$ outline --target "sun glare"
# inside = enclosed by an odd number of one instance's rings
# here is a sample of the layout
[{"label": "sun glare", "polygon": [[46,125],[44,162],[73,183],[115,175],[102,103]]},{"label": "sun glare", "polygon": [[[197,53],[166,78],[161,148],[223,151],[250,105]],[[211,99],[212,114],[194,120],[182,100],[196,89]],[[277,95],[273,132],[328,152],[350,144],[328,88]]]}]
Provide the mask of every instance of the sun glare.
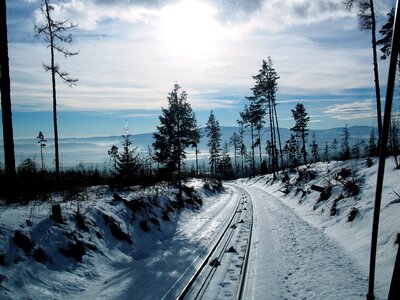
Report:
[{"label": "sun glare", "polygon": [[161,39],[167,50],[177,55],[189,57],[207,55],[215,51],[219,41],[223,34],[223,27],[216,21],[217,10],[210,5],[193,0],[194,1],[183,1],[177,4],[164,6],[160,14],[160,31]]}]

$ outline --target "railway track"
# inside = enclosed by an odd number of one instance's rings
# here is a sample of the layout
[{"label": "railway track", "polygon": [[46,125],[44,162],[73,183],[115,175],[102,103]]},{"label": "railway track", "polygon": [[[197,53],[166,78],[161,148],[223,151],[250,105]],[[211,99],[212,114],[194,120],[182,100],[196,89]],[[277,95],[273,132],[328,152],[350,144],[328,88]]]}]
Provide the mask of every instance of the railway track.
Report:
[{"label": "railway track", "polygon": [[176,299],[207,299],[218,298],[241,299],[243,298],[251,241],[253,222],[253,212],[251,199],[248,193],[243,189],[234,185],[230,185],[240,192],[240,198],[236,208],[230,220],[211,250],[206,256],[196,271],[178,295]]}]

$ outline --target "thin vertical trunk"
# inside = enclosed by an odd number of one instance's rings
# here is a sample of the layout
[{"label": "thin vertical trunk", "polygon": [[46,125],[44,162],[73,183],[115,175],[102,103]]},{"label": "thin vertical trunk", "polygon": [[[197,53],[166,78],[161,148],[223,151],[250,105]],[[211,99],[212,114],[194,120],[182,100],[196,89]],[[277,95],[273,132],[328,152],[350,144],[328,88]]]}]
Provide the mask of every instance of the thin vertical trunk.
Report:
[{"label": "thin vertical trunk", "polygon": [[261,128],[257,128],[258,132],[259,148],[259,163],[260,173],[261,173],[262,157],[261,142]]},{"label": "thin vertical trunk", "polygon": [[380,89],[379,78],[378,65],[377,56],[376,33],[376,22],[374,8],[373,0],[370,0],[371,16],[371,29],[372,39],[373,57],[374,77],[376,96],[377,113],[378,133],[379,138],[378,141],[378,146],[382,132],[382,121],[381,102]]},{"label": "thin vertical trunk", "polygon": [[181,154],[180,135],[180,120],[178,117],[177,124],[177,130],[178,156],[178,189],[179,187],[178,196],[178,200],[181,201],[182,201],[182,190],[181,171]]},{"label": "thin vertical trunk", "polygon": [[196,173],[198,176],[199,172],[198,159],[198,146],[196,142],[195,150],[196,154],[195,152],[196,158]]},{"label": "thin vertical trunk", "polygon": [[1,76],[0,80],[2,117],[5,165],[6,181],[5,188],[6,186],[6,192],[7,202],[11,203],[16,201],[16,194],[15,190],[16,186],[15,156],[14,149],[13,131],[10,87],[9,64],[8,49],[7,26],[6,15],[6,0],[0,0],[0,50]]},{"label": "thin vertical trunk", "polygon": [[56,183],[58,188],[60,184],[60,178],[59,157],[58,133],[57,116],[57,108],[56,85],[55,74],[56,72],[55,67],[54,48],[54,44],[52,28],[52,24],[50,16],[50,11],[48,1],[45,0],[47,21],[49,29],[50,42],[51,60],[51,69],[52,83],[53,105],[53,116],[54,132],[55,154],[55,161]]},{"label": "thin vertical trunk", "polygon": [[280,131],[279,127],[277,114],[276,109],[276,105],[274,101],[274,112],[276,121],[276,125],[278,137],[279,147],[281,163],[283,171],[284,171],[285,167],[284,166],[283,155],[281,143]]},{"label": "thin vertical trunk", "polygon": [[273,128],[272,109],[270,99],[268,104],[269,114],[270,129],[271,145],[271,149],[272,159],[271,164],[274,181],[276,179],[276,175],[275,152],[274,147],[275,149],[275,144],[274,137]]},{"label": "thin vertical trunk", "polygon": [[252,171],[254,177],[255,175],[255,164],[254,147],[254,129],[252,124],[251,126],[251,141],[252,157]]}]

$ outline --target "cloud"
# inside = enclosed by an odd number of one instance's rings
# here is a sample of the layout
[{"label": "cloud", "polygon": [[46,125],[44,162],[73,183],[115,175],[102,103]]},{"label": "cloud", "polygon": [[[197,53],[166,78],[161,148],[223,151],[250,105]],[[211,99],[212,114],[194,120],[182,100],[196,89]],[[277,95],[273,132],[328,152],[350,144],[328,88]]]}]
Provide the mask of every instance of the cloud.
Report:
[{"label": "cloud", "polygon": [[371,118],[375,116],[375,113],[372,108],[373,102],[372,100],[367,100],[363,101],[357,101],[350,103],[342,104],[338,104],[328,107],[328,109],[324,111],[325,114],[329,114],[333,118],[339,120],[349,120],[360,119]]}]

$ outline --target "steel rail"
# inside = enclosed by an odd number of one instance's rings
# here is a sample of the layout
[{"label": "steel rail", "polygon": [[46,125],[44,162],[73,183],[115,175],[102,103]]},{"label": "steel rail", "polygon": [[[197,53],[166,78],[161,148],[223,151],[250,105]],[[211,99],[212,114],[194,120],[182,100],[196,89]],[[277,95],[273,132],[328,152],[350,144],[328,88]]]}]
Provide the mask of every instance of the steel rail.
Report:
[{"label": "steel rail", "polygon": [[[204,274],[207,265],[212,257],[217,257],[218,261],[220,261],[226,252],[228,246],[231,242],[234,235],[235,229],[231,227],[238,222],[245,206],[244,199],[249,199],[251,203],[250,195],[242,188],[235,186],[233,187],[241,192],[237,207],[228,224],[200,266],[195,273],[190,279],[176,299],[180,300],[183,299],[191,292],[194,285],[199,279],[200,275]],[[249,259],[249,255],[253,225],[251,224],[248,243],[247,243],[245,255],[240,274],[238,289],[236,293],[236,299],[241,299],[243,295],[243,289],[245,285],[245,278],[247,271],[247,267]],[[207,272],[198,290],[194,295],[194,299],[200,298],[205,292],[210,282],[216,271],[216,267],[214,267]],[[253,220],[253,212],[251,215],[251,223]]]}]

